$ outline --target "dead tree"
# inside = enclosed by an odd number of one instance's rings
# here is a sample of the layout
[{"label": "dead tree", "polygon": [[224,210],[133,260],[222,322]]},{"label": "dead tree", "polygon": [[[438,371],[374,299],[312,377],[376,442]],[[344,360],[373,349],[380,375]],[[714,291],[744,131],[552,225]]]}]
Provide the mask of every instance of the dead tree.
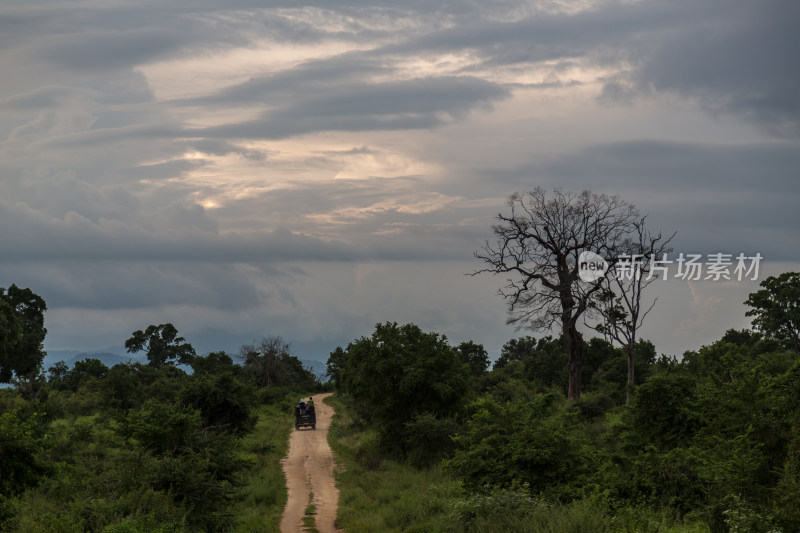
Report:
[{"label": "dead tree", "polygon": [[622,245],[621,252],[611,264],[608,275],[602,280],[604,287],[599,297],[594,303],[602,319],[601,323],[591,327],[606,336],[607,340],[618,342],[625,350],[627,355],[627,371],[626,406],[630,403],[635,380],[635,366],[634,362],[635,348],[639,330],[647,316],[655,305],[657,298],[643,304],[643,295],[646,288],[659,278],[655,271],[660,263],[671,250],[668,246],[675,233],[664,239],[661,233],[655,234],[651,233],[646,226],[646,216],[633,223],[634,230],[629,238]]},{"label": "dead tree", "polygon": [[617,197],[585,191],[577,194],[555,189],[550,197],[541,187],[523,194],[515,193],[507,201],[510,213],[497,215],[498,223],[492,227],[495,238],[494,242],[487,241],[482,249],[474,253],[476,257],[485,263],[485,267],[474,272],[508,275],[507,283],[499,292],[508,305],[508,322],[522,328],[543,331],[559,326],[568,358],[569,378],[568,397],[574,400],[581,396],[581,368],[585,342],[578,328],[582,316],[597,310],[591,303],[602,293],[603,279],[585,283],[579,276],[579,256],[582,251],[591,251],[613,262],[634,228],[639,216],[634,206]]}]

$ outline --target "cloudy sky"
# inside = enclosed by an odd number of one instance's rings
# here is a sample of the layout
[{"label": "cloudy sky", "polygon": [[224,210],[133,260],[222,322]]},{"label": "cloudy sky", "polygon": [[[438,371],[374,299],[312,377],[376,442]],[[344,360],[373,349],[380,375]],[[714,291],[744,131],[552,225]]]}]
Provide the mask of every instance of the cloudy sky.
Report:
[{"label": "cloudy sky", "polygon": [[[455,342],[474,338],[496,356],[503,342],[522,333],[505,324],[505,305],[496,293],[503,279],[464,276],[481,265],[473,258],[510,193],[540,186],[618,194],[648,214],[652,228],[676,234],[675,252],[763,254],[759,278],[800,268],[800,67],[800,4],[794,0],[543,0],[374,2],[73,0],[2,2],[0,7],[0,286],[28,286],[47,300],[47,349],[97,350],[121,345],[133,330],[168,321],[202,350],[232,349],[263,335],[281,335],[314,358],[371,331],[378,321],[414,322]],[[662,353],[678,353],[716,340],[727,328],[748,326],[743,301],[759,282],[670,281],[660,282],[652,294],[660,299],[644,332]]]}]

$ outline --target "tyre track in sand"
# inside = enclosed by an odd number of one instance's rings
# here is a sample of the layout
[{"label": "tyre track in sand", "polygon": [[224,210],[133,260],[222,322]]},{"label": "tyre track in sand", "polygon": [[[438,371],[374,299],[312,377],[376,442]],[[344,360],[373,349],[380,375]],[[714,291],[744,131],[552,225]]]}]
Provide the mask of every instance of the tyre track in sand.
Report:
[{"label": "tyre track in sand", "polygon": [[[334,525],[338,504],[338,490],[335,485],[334,473],[335,465],[332,451],[327,440],[333,409],[322,401],[331,393],[315,396],[316,429],[292,430],[288,454],[281,462],[287,482],[288,494],[287,503],[283,513],[280,527],[281,533],[300,533],[306,530],[303,524],[304,513],[311,502],[315,507],[315,525],[319,533],[335,533],[340,531]],[[313,495],[313,499],[309,502],[309,495]]]}]

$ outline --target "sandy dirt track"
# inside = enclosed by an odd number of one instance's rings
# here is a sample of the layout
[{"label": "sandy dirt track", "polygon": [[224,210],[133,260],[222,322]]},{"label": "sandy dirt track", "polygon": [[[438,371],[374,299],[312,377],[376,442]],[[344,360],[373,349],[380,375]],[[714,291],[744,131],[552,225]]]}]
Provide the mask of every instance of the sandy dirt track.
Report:
[{"label": "sandy dirt track", "polygon": [[309,494],[313,495],[312,503],[316,506],[315,522],[319,533],[338,532],[334,525],[338,502],[338,490],[335,485],[334,474],[335,465],[332,451],[327,442],[328,431],[333,413],[333,409],[322,401],[331,394],[321,394],[314,397],[316,416],[316,430],[307,429],[295,430],[291,434],[288,454],[282,461],[283,469],[287,480],[288,500],[282,516],[280,529],[282,533],[298,533],[304,531],[302,520],[306,509],[309,504]]}]

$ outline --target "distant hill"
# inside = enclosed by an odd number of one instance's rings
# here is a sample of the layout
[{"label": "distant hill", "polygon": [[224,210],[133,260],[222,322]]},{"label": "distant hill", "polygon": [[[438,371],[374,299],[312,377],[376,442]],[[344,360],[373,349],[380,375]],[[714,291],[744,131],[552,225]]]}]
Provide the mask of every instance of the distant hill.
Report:
[{"label": "distant hill", "polygon": [[136,357],[129,355],[123,357],[116,354],[103,352],[105,353],[81,353],[76,355],[71,359],[65,362],[68,366],[72,366],[75,362],[91,358],[100,360],[105,365],[110,368],[117,364],[124,363],[129,361],[146,363],[146,360],[140,357]]}]

